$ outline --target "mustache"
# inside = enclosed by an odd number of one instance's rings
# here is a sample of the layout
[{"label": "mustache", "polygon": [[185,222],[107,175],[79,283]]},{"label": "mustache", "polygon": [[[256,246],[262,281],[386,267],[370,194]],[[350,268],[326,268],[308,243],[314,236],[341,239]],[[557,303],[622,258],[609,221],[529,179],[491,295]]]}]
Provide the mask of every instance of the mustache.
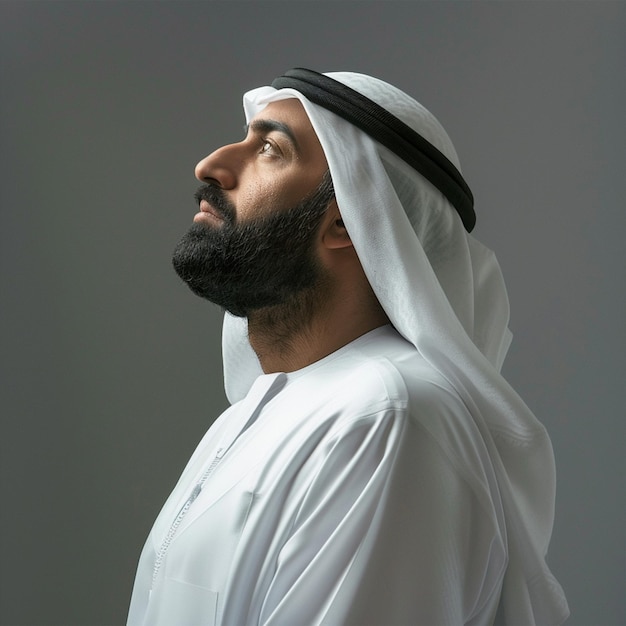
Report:
[{"label": "mustache", "polygon": [[204,184],[197,189],[194,194],[194,198],[199,205],[203,199],[227,221],[233,223],[236,217],[236,208],[228,199],[223,189],[213,184]]}]

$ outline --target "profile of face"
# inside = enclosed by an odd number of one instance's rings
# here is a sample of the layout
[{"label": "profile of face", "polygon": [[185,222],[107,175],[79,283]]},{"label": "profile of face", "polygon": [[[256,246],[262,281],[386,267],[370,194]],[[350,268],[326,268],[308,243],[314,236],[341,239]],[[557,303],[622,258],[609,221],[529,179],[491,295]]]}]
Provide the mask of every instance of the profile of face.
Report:
[{"label": "profile of face", "polygon": [[258,309],[298,303],[319,289],[326,277],[317,255],[316,244],[321,221],[334,197],[334,192],[325,156],[302,105],[295,98],[271,103],[251,121],[243,141],[220,148],[198,163],[194,174],[204,184],[196,192],[199,210],[191,227],[178,244],[173,255],[173,264],[177,273],[197,295],[217,304],[234,315],[244,317]]}]

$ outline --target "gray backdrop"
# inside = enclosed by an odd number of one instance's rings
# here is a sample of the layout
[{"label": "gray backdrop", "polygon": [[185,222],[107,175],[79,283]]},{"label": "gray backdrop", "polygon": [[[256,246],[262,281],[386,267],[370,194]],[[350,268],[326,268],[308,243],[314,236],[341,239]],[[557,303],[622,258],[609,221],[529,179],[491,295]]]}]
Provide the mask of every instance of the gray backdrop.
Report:
[{"label": "gray backdrop", "polygon": [[219,311],[193,297],[170,270],[170,252],[193,216],[194,164],[211,149],[242,136],[241,93],[298,64],[323,71],[351,69],[382,77],[414,95],[436,114],[452,136],[477,199],[477,236],[497,251],[508,283],[515,340],[504,372],[552,434],[559,474],[556,524],[548,561],[569,595],[572,625],[624,624],[623,491],[624,257],[623,253],[626,144],[624,75],[626,6],[623,2],[20,2],[0,2],[1,238],[2,375],[0,617],[3,624],[119,625],[124,619],[139,551],[156,514],[208,424],[227,405],[222,392]]}]

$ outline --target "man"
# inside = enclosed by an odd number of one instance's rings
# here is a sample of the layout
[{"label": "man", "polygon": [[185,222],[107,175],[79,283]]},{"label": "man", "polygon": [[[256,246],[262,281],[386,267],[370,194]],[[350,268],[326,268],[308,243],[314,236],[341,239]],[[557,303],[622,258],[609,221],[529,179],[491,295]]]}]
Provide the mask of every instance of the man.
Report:
[{"label": "man", "polygon": [[561,624],[568,614],[564,594],[544,563],[554,512],[554,466],[546,432],[498,372],[509,344],[507,297],[495,257],[467,233],[474,225],[473,201],[450,140],[433,116],[405,93],[377,79],[353,73],[320,74],[299,68],[244,97],[248,129],[245,139],[211,153],[197,167],[199,212],[174,253],[174,267],[195,293],[226,308],[224,335],[225,385],[232,405],[209,429],[157,519],[140,559],[128,624],[286,624]]}]

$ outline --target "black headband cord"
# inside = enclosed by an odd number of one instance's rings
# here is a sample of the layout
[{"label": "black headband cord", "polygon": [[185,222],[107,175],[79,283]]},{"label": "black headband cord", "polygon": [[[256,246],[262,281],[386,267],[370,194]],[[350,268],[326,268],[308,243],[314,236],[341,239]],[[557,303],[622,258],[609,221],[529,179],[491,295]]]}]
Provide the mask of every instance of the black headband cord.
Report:
[{"label": "black headband cord", "polygon": [[418,133],[384,108],[357,91],[325,75],[303,68],[294,68],[274,80],[271,86],[277,89],[292,88],[300,92],[312,102],[338,115],[352,124],[389,149],[426,178],[445,196],[458,212],[467,232],[471,232],[476,222],[473,197],[470,189],[458,170],[448,158]]}]

